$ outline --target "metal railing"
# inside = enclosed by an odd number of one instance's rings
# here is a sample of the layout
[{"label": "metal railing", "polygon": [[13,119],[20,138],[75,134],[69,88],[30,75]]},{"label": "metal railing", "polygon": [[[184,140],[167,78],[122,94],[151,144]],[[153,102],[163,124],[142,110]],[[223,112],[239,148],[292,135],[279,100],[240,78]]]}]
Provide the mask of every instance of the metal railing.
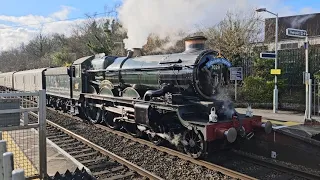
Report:
[{"label": "metal railing", "polygon": [[[6,141],[7,150],[13,153],[14,169],[23,169],[25,178],[31,179],[38,178],[43,179],[47,176],[46,141],[46,98],[45,89],[35,92],[0,91],[0,131],[2,131],[2,140]],[[38,114],[38,120],[33,122],[29,122],[29,112],[34,112]],[[15,176],[21,176],[21,171],[15,171]],[[35,129],[39,132],[38,133],[34,131]]]}]

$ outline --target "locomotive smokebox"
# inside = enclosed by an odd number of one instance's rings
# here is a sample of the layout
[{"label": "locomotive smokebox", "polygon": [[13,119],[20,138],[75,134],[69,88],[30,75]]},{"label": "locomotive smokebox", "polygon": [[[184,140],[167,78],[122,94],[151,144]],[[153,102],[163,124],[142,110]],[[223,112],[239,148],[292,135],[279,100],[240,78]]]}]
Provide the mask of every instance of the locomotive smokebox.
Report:
[{"label": "locomotive smokebox", "polygon": [[208,39],[203,36],[191,36],[193,37],[189,37],[185,38],[185,52],[193,52],[195,51],[204,50],[205,45],[205,41]]}]

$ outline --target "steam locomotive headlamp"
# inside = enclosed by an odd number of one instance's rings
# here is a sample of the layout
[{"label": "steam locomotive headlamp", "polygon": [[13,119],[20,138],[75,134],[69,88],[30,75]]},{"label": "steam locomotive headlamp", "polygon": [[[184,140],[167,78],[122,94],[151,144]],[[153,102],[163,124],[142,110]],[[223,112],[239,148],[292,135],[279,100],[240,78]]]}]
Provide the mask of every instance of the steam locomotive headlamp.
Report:
[{"label": "steam locomotive headlamp", "polygon": [[271,133],[272,129],[272,123],[270,121],[266,121],[268,122],[264,123],[261,125],[264,129],[267,134]]},{"label": "steam locomotive headlamp", "polygon": [[253,113],[251,106],[249,105],[247,108],[246,113],[247,118],[248,117],[252,117],[253,116],[252,112]]},{"label": "steam locomotive headlamp", "polygon": [[217,117],[216,112],[214,107],[212,107],[211,110],[211,112],[209,116],[209,123],[213,123],[217,122]]}]

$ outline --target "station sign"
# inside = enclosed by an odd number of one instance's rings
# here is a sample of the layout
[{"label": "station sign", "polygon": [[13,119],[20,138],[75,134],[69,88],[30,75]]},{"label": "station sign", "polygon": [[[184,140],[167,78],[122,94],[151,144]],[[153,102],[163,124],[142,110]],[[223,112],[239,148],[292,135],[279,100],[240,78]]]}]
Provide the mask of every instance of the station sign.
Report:
[{"label": "station sign", "polygon": [[287,28],[286,30],[286,34],[287,36],[298,37],[302,38],[307,36],[307,31],[305,30],[295,29],[291,28]]},{"label": "station sign", "polygon": [[273,75],[280,75],[281,73],[281,69],[271,69],[270,73]]},{"label": "station sign", "polygon": [[260,58],[265,59],[275,59],[276,55],[275,53],[271,53],[264,52],[260,53]]},{"label": "station sign", "polygon": [[241,67],[231,67],[230,70],[230,80],[243,80],[243,68]]}]

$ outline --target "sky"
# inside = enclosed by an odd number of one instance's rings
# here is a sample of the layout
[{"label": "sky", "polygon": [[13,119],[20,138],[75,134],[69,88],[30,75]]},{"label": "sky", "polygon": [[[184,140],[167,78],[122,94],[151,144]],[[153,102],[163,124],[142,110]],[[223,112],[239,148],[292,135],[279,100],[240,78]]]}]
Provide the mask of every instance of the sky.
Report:
[{"label": "sky", "polygon": [[[85,14],[92,14],[97,13],[104,17],[105,7],[112,7],[116,4],[123,4],[122,0],[95,0],[91,1],[77,0],[56,0],[52,1],[36,0],[0,0],[0,52],[6,50],[17,47],[22,43],[27,43],[36,35],[41,31],[46,34],[55,33],[60,33],[69,36],[72,34],[72,27],[76,24],[81,24],[85,18]],[[234,0],[231,2],[234,2],[242,7],[250,6],[254,10],[252,6],[259,7],[264,7],[273,12],[277,12],[280,16],[284,16],[320,12],[320,0]],[[230,0],[210,0],[213,1],[217,1],[220,6],[227,7],[229,6]],[[223,11],[222,13],[227,13],[220,8],[213,8],[212,11]],[[270,17],[270,14],[264,13],[263,17]],[[141,1],[139,0],[124,0],[127,1]],[[148,0],[152,2],[156,0]]]}]

